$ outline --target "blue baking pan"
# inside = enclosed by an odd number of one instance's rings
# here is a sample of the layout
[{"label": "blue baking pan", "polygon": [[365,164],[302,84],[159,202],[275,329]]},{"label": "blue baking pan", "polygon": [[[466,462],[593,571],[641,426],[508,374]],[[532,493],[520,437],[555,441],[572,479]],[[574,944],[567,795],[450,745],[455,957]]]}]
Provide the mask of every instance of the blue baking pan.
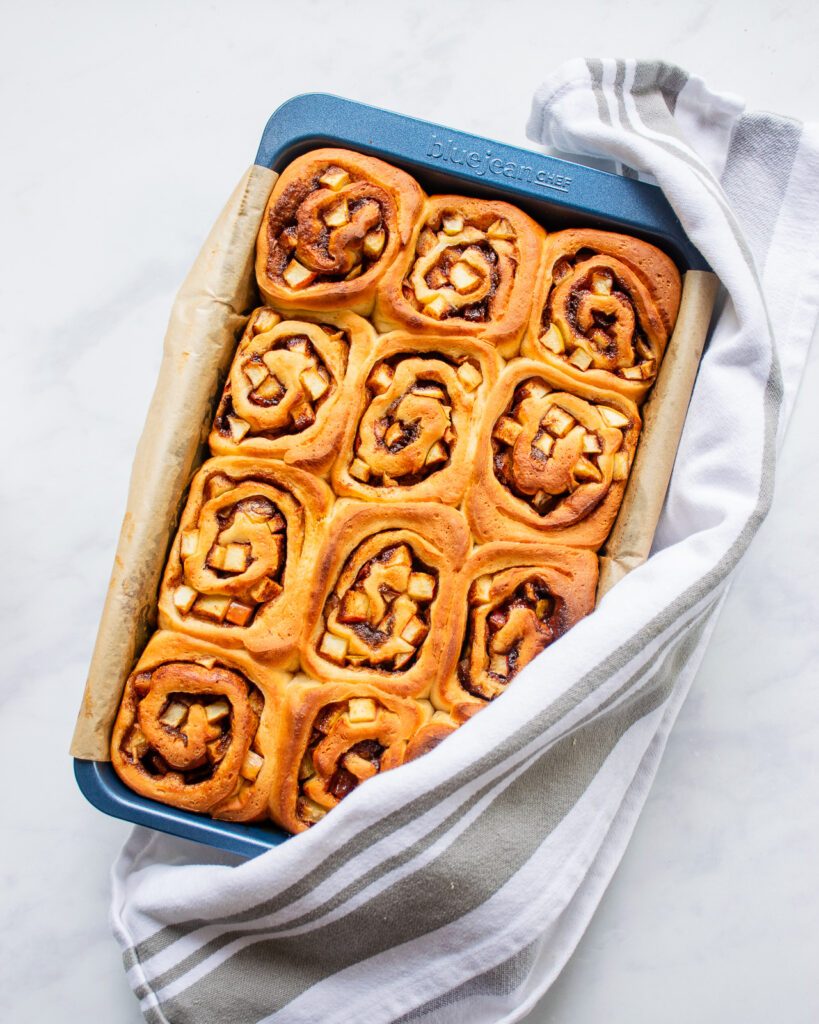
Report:
[{"label": "blue baking pan", "polygon": [[[256,164],[279,170],[302,152],[324,145],[339,145],[380,157],[413,173],[428,193],[452,192],[478,196],[498,196],[509,199],[550,229],[586,226],[625,231],[658,245],[674,259],[681,271],[710,269],[688,239],[662,192],[656,186],[470,135],[439,125],[325,94],[306,94],[287,101],[268,119],[256,157]],[[247,857],[259,855],[290,837],[274,825],[221,822],[149,800],[134,793],[119,780],[109,763],[75,759],[75,776],[82,793],[97,808],[110,815]]]}]

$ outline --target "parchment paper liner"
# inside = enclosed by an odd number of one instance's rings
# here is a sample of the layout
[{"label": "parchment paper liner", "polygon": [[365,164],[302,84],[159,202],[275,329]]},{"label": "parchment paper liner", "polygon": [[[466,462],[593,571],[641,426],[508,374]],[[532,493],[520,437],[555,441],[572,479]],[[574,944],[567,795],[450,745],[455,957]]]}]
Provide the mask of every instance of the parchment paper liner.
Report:
[{"label": "parchment paper liner", "polygon": [[[110,736],[126,679],[155,625],[158,586],[188,484],[203,455],[222,382],[234,353],[238,334],[256,299],[254,272],[255,242],[267,200],[278,174],[255,164],[243,177],[214,226],[173,304],[158,381],[134,460],[125,515],[89,672],[70,751],[75,758],[108,761]],[[679,318],[656,384],[644,410],[644,429],[618,518],[602,553],[598,598],[648,556],[663,503],[709,323],[717,288],[714,275],[691,271],[685,277]]]}]

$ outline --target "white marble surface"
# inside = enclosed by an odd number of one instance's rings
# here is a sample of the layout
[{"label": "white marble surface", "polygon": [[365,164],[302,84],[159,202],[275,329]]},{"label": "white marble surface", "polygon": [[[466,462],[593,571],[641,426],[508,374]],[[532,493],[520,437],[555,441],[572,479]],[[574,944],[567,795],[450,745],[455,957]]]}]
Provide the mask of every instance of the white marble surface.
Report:
[{"label": "white marble surface", "polygon": [[[814,50],[819,18],[814,4],[728,0],[663,7],[654,0],[625,3],[360,3],[125,4],[31,2],[6,9],[1,50],[4,154],[0,167],[3,227],[0,324],[13,443],[5,445],[4,555],[3,638],[0,852],[0,978],[5,1020],[18,1024],[63,1020],[134,1024],[140,1019],[107,927],[108,867],[128,828],[86,806],[75,788],[66,751],[110,567],[134,448],[158,366],[163,329],[173,295],[223,200],[253,156],[260,129],[277,103],[298,91],[331,91],[521,144],[530,95],[546,71],[574,54],[634,53],[671,59],[748,98],[750,104],[810,118],[818,113]],[[814,413],[819,387],[819,354],[815,348],[783,457],[774,510],[741,570],[624,862],[572,962],[530,1019],[537,1024],[817,1021],[819,1017],[815,964],[819,943],[816,855],[819,838],[819,689],[817,685],[819,528]]]}]

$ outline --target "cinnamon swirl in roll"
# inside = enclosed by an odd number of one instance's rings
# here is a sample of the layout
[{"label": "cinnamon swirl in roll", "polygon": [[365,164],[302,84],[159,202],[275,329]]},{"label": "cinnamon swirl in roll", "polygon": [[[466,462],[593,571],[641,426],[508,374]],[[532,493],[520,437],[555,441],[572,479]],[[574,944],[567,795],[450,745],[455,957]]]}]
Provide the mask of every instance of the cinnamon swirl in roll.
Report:
[{"label": "cinnamon swirl in roll", "polygon": [[397,332],[380,338],[376,354],[362,364],[350,390],[353,407],[339,456],[332,470],[333,488],[340,495],[385,502],[431,499],[457,506],[471,476],[477,430],[486,396],[497,378],[500,361],[490,345],[468,339],[409,335]]},{"label": "cinnamon swirl in roll", "polygon": [[419,503],[391,506],[342,500],[337,504],[316,569],[309,627],[302,643],[302,664],[317,680],[369,683],[387,692],[421,697],[429,692],[434,676],[455,660],[457,640],[447,626],[458,572],[469,550],[469,536],[463,516],[454,509],[435,503]]},{"label": "cinnamon swirl in roll", "polygon": [[127,682],[111,740],[111,759],[118,776],[136,793],[173,806],[228,820],[250,821],[266,817],[275,753],[272,693],[283,689],[290,676],[267,669],[262,685],[250,657],[174,633],[159,632],[151,639]]},{"label": "cinnamon swirl in roll", "polygon": [[258,237],[256,268],[258,287],[266,302],[284,309],[344,309],[367,315],[373,308],[376,286],[389,266],[408,243],[423,202],[423,191],[411,176],[377,159],[342,149],[318,149],[296,159],[282,172],[270,196]]},{"label": "cinnamon swirl in roll", "polygon": [[498,542],[478,547],[464,567],[453,604],[453,631],[464,638],[456,671],[448,676],[440,676],[432,695],[433,704],[449,709],[454,721],[461,722],[501,694],[523,668],[578,621],[593,610],[598,572],[597,558],[591,551],[541,544]]},{"label": "cinnamon swirl in roll", "polygon": [[387,694],[375,687],[356,683],[317,683],[304,677],[297,677],[287,691],[283,706],[277,764],[270,795],[270,812],[274,820],[293,833],[301,832],[319,821],[345,797],[365,781],[404,762],[408,742],[431,717],[432,709],[428,702]]},{"label": "cinnamon swirl in roll", "polygon": [[530,328],[522,346],[522,353],[563,370],[569,376],[581,382],[614,391],[640,403],[653,383],[678,314],[681,292],[681,277],[672,260],[653,245],[625,235],[588,229],[571,229],[549,235]]},{"label": "cinnamon swirl in roll", "polygon": [[609,533],[621,501],[642,424],[635,404],[617,393],[592,389],[537,361],[521,359],[507,367],[488,399],[479,443],[475,477],[466,497],[466,509],[473,535],[481,541],[501,539],[542,540],[597,549]]},{"label": "cinnamon swirl in roll", "polygon": [[332,505],[332,494],[325,483],[313,475],[275,461],[222,457],[208,460],[194,478],[161,585],[159,599],[159,621],[162,628],[178,629],[229,647],[242,645],[288,664],[296,661],[304,610],[310,590],[310,571],[318,550],[320,528]]},{"label": "cinnamon swirl in roll", "polygon": [[352,313],[338,312],[293,314],[294,319],[287,319],[267,306],[252,313],[231,366],[209,441],[213,454],[272,457],[322,474],[334,459],[354,395],[349,393],[348,366],[358,367],[370,356],[375,344],[375,334],[368,322]]},{"label": "cinnamon swirl in roll", "polygon": [[380,332],[394,329],[481,338],[491,342],[505,358],[516,354],[529,318],[545,232],[523,212],[508,203],[453,196],[436,196],[429,199],[409,245],[385,275],[379,290],[373,317]]}]

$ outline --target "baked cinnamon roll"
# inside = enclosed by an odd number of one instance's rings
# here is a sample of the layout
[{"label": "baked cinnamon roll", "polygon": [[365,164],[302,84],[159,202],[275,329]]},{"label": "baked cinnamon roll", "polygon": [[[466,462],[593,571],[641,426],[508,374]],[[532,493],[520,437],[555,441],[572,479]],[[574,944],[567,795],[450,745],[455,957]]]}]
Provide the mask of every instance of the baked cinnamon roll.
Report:
[{"label": "baked cinnamon roll", "polygon": [[478,341],[430,336],[413,337],[399,332],[380,337],[376,354],[362,364],[350,390],[354,413],[349,417],[344,441],[332,472],[333,488],[340,495],[384,502],[430,499],[457,506],[471,476],[477,429],[487,393],[497,379],[500,362],[492,347]]},{"label": "baked cinnamon roll", "polygon": [[474,536],[481,541],[505,539],[542,540],[597,549],[608,535],[620,504],[642,424],[635,404],[619,394],[592,389],[539,362],[521,359],[506,368],[487,402],[477,456],[474,482],[467,493],[466,511]]},{"label": "baked cinnamon roll", "polygon": [[153,636],[127,682],[111,740],[111,762],[121,780],[137,793],[166,804],[228,820],[252,821],[266,817],[275,757],[272,719],[274,702],[270,690],[283,689],[289,675],[267,669],[263,690],[250,657],[176,634],[160,632]]},{"label": "baked cinnamon roll", "polygon": [[515,356],[529,318],[545,232],[523,212],[508,203],[453,196],[436,196],[428,199],[412,240],[385,275],[379,291],[374,314],[375,325],[382,333],[394,329],[481,338],[492,342],[504,357]]},{"label": "baked cinnamon roll", "polygon": [[415,180],[402,171],[374,158],[342,149],[318,149],[296,159],[281,173],[270,197],[258,236],[256,273],[259,290],[267,303],[286,309],[345,309],[366,315],[372,310],[376,287],[383,274],[409,240],[423,203],[423,192]]},{"label": "baked cinnamon roll", "polygon": [[563,370],[572,378],[593,386],[609,389],[640,403],[654,381],[680,307],[681,276],[671,259],[654,246],[637,239],[615,233],[586,229],[571,229],[550,235],[546,243],[546,255],[538,285],[532,319],[521,353]]},{"label": "baked cinnamon roll", "polygon": [[433,704],[447,708],[456,722],[463,721],[503,692],[516,675],[539,654],[594,608],[598,569],[596,554],[589,551],[548,545],[500,542],[487,544],[477,549],[465,565],[453,603],[453,631],[463,638],[457,670],[447,677],[440,676],[432,695]]},{"label": "baked cinnamon roll", "polygon": [[207,461],[194,478],[176,539],[172,546],[159,595],[159,620],[161,628],[178,629],[229,647],[241,646],[280,659],[283,665],[296,660],[304,610],[310,590],[310,570],[318,548],[319,530],[332,505],[332,494],[324,482],[310,474],[278,462],[222,457]]},{"label": "baked cinnamon roll", "polygon": [[298,676],[287,689],[280,726],[277,766],[270,797],[271,817],[289,831],[297,834],[319,821],[356,787],[379,773],[403,764],[408,741],[431,716],[432,709],[428,702],[387,694],[372,686],[348,683],[318,683]]},{"label": "baked cinnamon roll", "polygon": [[373,684],[387,692],[421,697],[428,692],[435,675],[455,660],[457,640],[447,626],[457,574],[469,550],[469,536],[462,515],[454,509],[435,503],[388,506],[342,500],[336,507],[316,569],[310,624],[302,644],[302,663],[316,679],[332,682],[340,681]]},{"label": "baked cinnamon roll", "polygon": [[368,322],[352,313],[299,313],[296,319],[287,319],[267,306],[252,313],[233,361],[209,439],[213,454],[257,456],[281,459],[286,462],[322,474],[335,458],[352,399],[347,382],[348,364],[357,367],[369,356],[375,344],[375,334]]}]

